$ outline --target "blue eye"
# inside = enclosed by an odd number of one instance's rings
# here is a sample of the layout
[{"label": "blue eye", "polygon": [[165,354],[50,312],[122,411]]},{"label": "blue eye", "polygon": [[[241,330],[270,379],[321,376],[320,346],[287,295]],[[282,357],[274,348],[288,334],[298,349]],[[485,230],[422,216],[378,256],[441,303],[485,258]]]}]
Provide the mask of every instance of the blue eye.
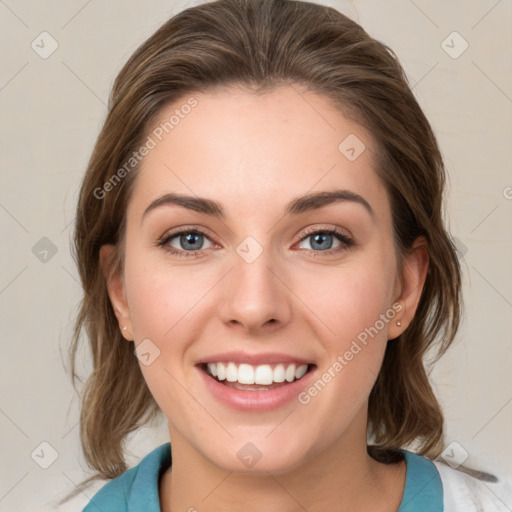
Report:
[{"label": "blue eye", "polygon": [[[185,257],[194,257],[200,251],[204,249],[203,244],[205,239],[209,241],[209,239],[204,233],[197,229],[190,229],[177,232],[166,236],[158,245],[163,247],[168,252],[174,255]],[[176,239],[178,240],[178,247],[172,246],[172,241]]]},{"label": "blue eye", "polygon": [[[200,249],[203,243],[205,238],[203,234],[192,232],[180,235],[179,236],[179,242],[181,246],[185,249],[196,250]],[[176,235],[174,238],[178,238]]]},{"label": "blue eye", "polygon": [[[304,237],[302,238],[301,242],[311,239],[310,247],[316,252],[330,252],[342,250],[352,246],[354,243],[347,235],[336,229],[324,229],[310,232]],[[333,248],[333,244],[337,240],[339,244]]]},{"label": "blue eye", "polygon": [[[204,250],[212,247],[213,244],[208,236],[203,232],[196,228],[178,231],[165,236],[158,243],[164,250],[172,255],[180,257],[197,257]],[[308,252],[317,253],[336,253],[347,249],[356,243],[341,231],[337,229],[318,229],[311,230],[300,240],[299,244],[307,240],[311,239],[310,248],[306,248]],[[211,244],[207,247],[203,247],[205,240]],[[333,244],[337,240],[339,244],[333,247]]]}]

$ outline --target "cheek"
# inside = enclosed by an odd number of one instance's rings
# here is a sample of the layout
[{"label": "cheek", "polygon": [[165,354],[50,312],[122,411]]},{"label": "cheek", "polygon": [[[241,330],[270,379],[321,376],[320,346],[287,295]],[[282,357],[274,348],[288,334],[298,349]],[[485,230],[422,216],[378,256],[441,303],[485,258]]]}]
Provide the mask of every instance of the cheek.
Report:
[{"label": "cheek", "polygon": [[186,360],[188,354],[187,349],[191,342],[201,334],[195,331],[201,325],[193,319],[201,311],[201,298],[206,292],[196,287],[202,282],[199,276],[191,277],[190,271],[185,269],[171,269],[160,262],[150,265],[134,250],[127,259],[125,270],[125,282],[135,344],[140,347],[139,352],[148,350],[151,355],[151,363],[146,365],[141,358],[140,367],[145,380],[154,398],[165,415],[170,418],[173,411],[193,408],[194,404],[189,399],[187,393],[182,393],[179,383],[185,382],[186,376],[184,370],[190,362]]},{"label": "cheek", "polygon": [[[358,258],[354,258],[335,269],[331,268],[321,270],[324,274],[317,274],[304,280],[298,293],[308,297],[304,301],[317,319],[310,315],[310,324],[319,326],[316,335],[322,342],[324,353],[319,370],[317,383],[303,395],[301,403],[313,402],[318,414],[329,414],[336,419],[336,424],[344,421],[365,402],[378,375],[387,344],[389,326],[396,314],[390,302],[393,278],[393,259],[385,256],[383,252],[369,251]],[[322,395],[322,399],[318,400],[314,397]]]},{"label": "cheek", "polygon": [[326,439],[347,428],[350,422],[365,405],[380,370],[387,344],[388,325],[392,322],[395,312],[389,305],[388,300],[390,295],[387,287],[382,285],[381,269],[360,268],[353,265],[334,275],[327,281],[323,280],[310,296],[308,305],[323,322],[317,333],[323,346],[324,352],[315,382],[299,396],[299,401],[309,413],[304,421],[314,425],[316,418],[329,417],[329,425],[324,432]]},{"label": "cheek", "polygon": [[[380,322],[381,314],[385,314],[391,307],[391,286],[394,277],[391,263],[379,255],[375,257],[354,258],[336,268],[331,267],[318,270],[314,275],[304,276],[298,294],[313,314],[319,318],[326,328],[323,338],[330,341],[331,348],[342,349],[350,344],[351,340],[372,327],[377,323],[377,327],[384,338],[387,332],[387,322]],[[394,313],[391,311],[387,316]]]},{"label": "cheek", "polygon": [[132,262],[127,262],[126,271],[126,284],[127,294],[133,325],[135,339],[150,338],[161,340],[172,338],[174,333],[180,330],[183,322],[188,324],[194,315],[194,309],[200,306],[201,298],[205,292],[202,288],[207,288],[208,279],[199,277],[198,272],[191,273],[186,267],[172,269],[160,263],[150,265],[133,257]]}]

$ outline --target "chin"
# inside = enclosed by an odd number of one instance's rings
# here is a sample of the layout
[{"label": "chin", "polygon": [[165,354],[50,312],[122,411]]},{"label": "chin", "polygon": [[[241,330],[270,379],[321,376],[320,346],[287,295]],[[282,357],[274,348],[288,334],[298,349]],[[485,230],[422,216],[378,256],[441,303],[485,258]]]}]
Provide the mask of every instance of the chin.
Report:
[{"label": "chin", "polygon": [[[265,429],[265,433],[259,437],[254,436],[245,436],[232,439],[226,444],[217,446],[217,450],[213,452],[209,449],[202,452],[215,465],[227,471],[242,474],[249,474],[253,475],[270,473],[275,474],[283,474],[291,471],[300,466],[304,459],[305,450],[303,438],[295,432],[273,438],[264,439],[272,429]],[[299,444],[298,439],[302,439]],[[289,440],[298,440],[292,442]]]}]

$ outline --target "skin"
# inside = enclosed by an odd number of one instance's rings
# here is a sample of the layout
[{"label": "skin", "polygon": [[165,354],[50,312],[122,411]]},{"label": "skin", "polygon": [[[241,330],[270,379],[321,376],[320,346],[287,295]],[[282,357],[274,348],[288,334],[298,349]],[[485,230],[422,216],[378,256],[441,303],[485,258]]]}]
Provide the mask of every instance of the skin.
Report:
[{"label": "skin", "polygon": [[[377,377],[387,343],[406,329],[415,313],[428,268],[426,241],[420,238],[405,259],[402,287],[394,249],[390,204],[386,191],[374,168],[374,140],[363,128],[343,116],[324,96],[285,85],[261,97],[242,89],[193,94],[199,104],[144,159],[127,209],[124,270],[108,280],[109,294],[124,336],[138,345],[148,338],[161,352],[150,365],[140,365],[148,386],[168,421],[174,463],[159,484],[162,511],[207,511],[300,511],[351,510],[397,511],[405,485],[405,463],[384,466],[366,455],[367,399]],[[403,307],[307,406],[295,400],[275,410],[261,413],[235,411],[212,398],[194,365],[200,358],[224,351],[239,350],[254,353],[283,352],[315,362],[319,376],[350,348],[352,341],[397,302]],[[374,218],[356,202],[339,202],[297,215],[283,217],[284,206],[299,195],[344,188],[363,196],[374,210]],[[223,220],[170,204],[155,209],[142,218],[148,204],[168,191],[209,198],[221,203],[226,214]],[[162,236],[182,226],[202,228],[207,233],[198,256],[185,258],[170,254],[156,244]],[[357,243],[347,248],[333,236],[331,249],[323,252],[304,231],[311,226],[320,229],[338,227]],[[350,133],[365,143],[365,152],[351,162],[337,148]],[[249,265],[235,250],[248,235],[261,245],[263,253]],[[245,468],[236,454],[249,441],[263,454],[255,466]],[[113,246],[102,247],[101,258],[106,275]],[[179,235],[167,244],[186,252]],[[178,103],[161,112],[161,120],[169,119]]]}]

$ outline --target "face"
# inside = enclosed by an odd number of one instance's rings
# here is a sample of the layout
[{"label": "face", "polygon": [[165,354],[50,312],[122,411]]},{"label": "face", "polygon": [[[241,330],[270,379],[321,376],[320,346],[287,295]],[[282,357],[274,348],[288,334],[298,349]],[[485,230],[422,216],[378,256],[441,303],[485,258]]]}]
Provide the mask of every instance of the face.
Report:
[{"label": "face", "polygon": [[[374,169],[374,142],[370,134],[343,116],[324,96],[284,86],[260,97],[243,90],[194,94],[197,104],[143,159],[128,207],[123,274],[110,281],[109,292],[121,326],[127,325],[126,337],[135,341],[145,381],[168,420],[172,443],[229,471],[287,471],[338,446],[348,449],[366,441],[367,401],[381,364],[388,339],[398,336],[410,319],[418,296],[401,294],[394,248],[390,206],[386,191]],[[169,119],[179,104],[164,110],[157,125]],[[298,199],[323,193],[316,201]],[[173,199],[169,194],[185,196],[191,201]]]}]

